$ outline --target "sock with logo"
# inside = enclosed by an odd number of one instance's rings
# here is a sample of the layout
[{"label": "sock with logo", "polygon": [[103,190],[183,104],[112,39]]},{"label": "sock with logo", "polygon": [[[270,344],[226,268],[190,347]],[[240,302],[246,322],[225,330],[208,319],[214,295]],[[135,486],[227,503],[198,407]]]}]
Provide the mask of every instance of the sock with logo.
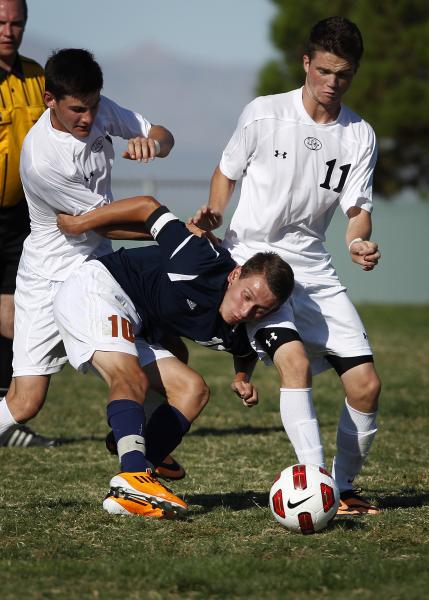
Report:
[{"label": "sock with logo", "polygon": [[306,464],[314,464],[320,466],[325,467],[325,463],[324,452],[320,434],[319,426],[312,399],[312,388],[299,389],[285,388],[280,388],[280,412],[284,428],[295,451],[299,463]]},{"label": "sock with logo", "polygon": [[163,403],[153,413],[148,422],[146,431],[147,457],[155,467],[159,465],[180,443],[183,437],[187,433],[192,423],[175,407],[167,403]]},{"label": "sock with logo", "polygon": [[135,401],[127,399],[111,401],[107,407],[107,414],[108,422],[113,431],[115,439],[117,444],[118,454],[121,470],[127,472],[141,472],[153,466],[146,458],[145,443],[145,415],[143,406]]},{"label": "sock with logo", "polygon": [[333,462],[333,467],[332,474],[338,485],[340,492],[352,489],[353,480],[360,472],[367,456],[370,448],[377,432],[376,417],[378,412],[368,413],[363,413],[351,407],[346,400],[339,421],[337,433],[337,452]]}]

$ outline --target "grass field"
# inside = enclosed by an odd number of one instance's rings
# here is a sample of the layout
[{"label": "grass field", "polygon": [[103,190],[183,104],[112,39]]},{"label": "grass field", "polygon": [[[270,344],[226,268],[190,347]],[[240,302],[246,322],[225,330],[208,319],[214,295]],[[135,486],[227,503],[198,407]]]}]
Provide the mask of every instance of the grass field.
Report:
[{"label": "grass field", "polygon": [[[44,432],[78,438],[74,443],[52,450],[0,450],[2,481],[0,496],[1,599],[76,598],[120,597],[150,600],[228,598],[287,599],[303,598],[418,599],[427,597],[429,586],[429,400],[429,307],[368,306],[360,308],[376,354],[376,365],[384,383],[377,438],[368,463],[358,482],[367,496],[386,509],[380,516],[335,520],[331,528],[317,535],[306,537],[288,532],[275,522],[267,505],[269,489],[276,473],[296,460],[281,426],[278,410],[278,383],[275,370],[259,366],[255,375],[262,400],[258,408],[244,409],[228,388],[232,372],[228,356],[191,346],[191,364],[205,376],[212,390],[211,401],[175,455],[187,468],[188,477],[172,487],[191,504],[190,517],[181,522],[158,521],[110,516],[101,509],[102,498],[117,467],[114,459],[105,452],[103,440],[105,434],[104,385],[93,376],[82,377],[67,369],[53,380],[48,403],[33,425]],[[344,399],[335,374],[327,373],[315,379],[315,395],[327,456],[332,460],[337,419]]]}]

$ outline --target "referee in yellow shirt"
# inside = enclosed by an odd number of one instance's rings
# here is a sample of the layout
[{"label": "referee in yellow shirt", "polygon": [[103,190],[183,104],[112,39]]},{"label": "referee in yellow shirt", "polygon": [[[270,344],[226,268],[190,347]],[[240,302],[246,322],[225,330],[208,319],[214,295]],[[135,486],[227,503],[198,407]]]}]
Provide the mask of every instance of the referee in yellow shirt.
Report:
[{"label": "referee in yellow shirt", "polygon": [[[45,109],[43,100],[44,84],[43,68],[33,60],[19,55],[18,50],[21,43],[27,18],[27,7],[26,0],[0,0],[0,396],[4,395],[8,388],[12,377],[12,347],[14,312],[13,296],[15,289],[15,280],[23,243],[30,231],[28,211],[19,175],[19,161],[21,148],[24,137]],[[39,435],[24,425],[18,425],[0,437],[0,446],[56,446],[57,440]]]}]

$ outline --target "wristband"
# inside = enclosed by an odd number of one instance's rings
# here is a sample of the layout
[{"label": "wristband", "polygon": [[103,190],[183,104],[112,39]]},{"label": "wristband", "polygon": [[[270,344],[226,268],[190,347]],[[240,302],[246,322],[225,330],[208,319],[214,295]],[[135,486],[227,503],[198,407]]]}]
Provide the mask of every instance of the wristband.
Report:
[{"label": "wristband", "polygon": [[155,147],[155,152],[156,156],[159,155],[161,148],[159,140],[153,139]]},{"label": "wristband", "polygon": [[354,239],[349,243],[348,247],[348,251],[350,252],[351,246],[356,242],[362,242],[363,240],[363,239],[359,237]]}]

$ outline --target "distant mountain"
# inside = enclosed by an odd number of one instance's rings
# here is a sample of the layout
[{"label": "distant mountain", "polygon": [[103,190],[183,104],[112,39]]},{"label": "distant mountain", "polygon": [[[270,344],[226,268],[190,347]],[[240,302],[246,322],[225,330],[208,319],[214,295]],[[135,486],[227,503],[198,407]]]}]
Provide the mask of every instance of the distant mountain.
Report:
[{"label": "distant mountain", "polygon": [[[244,105],[252,98],[256,75],[255,71],[248,67],[233,66],[221,67],[214,64],[205,64],[196,56],[194,62],[174,55],[158,47],[142,43],[138,46],[114,58],[97,57],[103,69],[105,80],[104,93],[121,104],[139,111],[153,122],[165,124],[175,135],[176,146],[168,161],[156,161],[149,167],[151,174],[164,178],[197,179],[208,179],[219,160],[221,152],[233,131],[238,117]],[[57,44],[36,38],[27,32],[22,49],[23,53],[33,57],[43,64],[50,52]],[[115,170],[117,176],[134,178],[139,171],[136,165],[117,159]]]}]

